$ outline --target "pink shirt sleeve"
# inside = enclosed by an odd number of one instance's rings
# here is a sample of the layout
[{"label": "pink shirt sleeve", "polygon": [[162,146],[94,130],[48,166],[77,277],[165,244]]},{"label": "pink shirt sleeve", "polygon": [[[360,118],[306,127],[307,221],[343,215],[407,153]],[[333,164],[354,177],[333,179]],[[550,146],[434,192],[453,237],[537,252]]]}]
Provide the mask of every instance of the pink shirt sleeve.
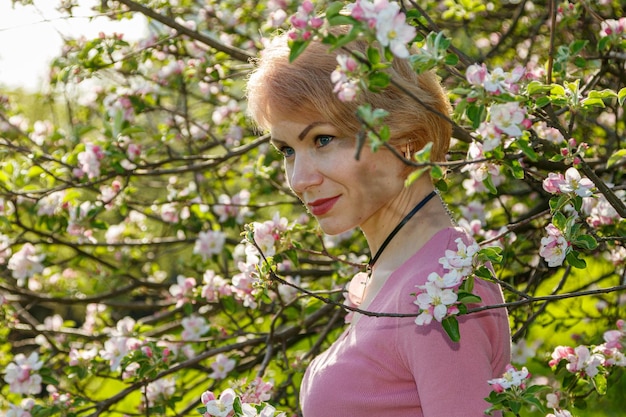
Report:
[{"label": "pink shirt sleeve", "polygon": [[[494,340],[509,339],[508,321],[504,310],[490,310],[459,317],[461,342],[452,342],[439,323],[434,322],[427,326],[416,326],[410,331],[396,333],[399,353],[414,376],[424,416],[429,417],[464,417],[483,416],[485,409],[491,405],[483,399],[489,395],[491,389],[487,381],[502,374],[509,361],[509,350]],[[475,287],[475,293],[481,296],[484,305],[502,303],[499,287],[479,280]],[[496,417],[502,414],[494,413]]]}]

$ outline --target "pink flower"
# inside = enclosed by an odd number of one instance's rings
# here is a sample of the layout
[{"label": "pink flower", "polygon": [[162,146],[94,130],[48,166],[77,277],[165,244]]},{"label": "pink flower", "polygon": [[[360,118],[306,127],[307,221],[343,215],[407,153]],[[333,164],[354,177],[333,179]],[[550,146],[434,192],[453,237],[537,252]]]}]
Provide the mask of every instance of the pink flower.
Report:
[{"label": "pink flower", "polygon": [[220,231],[209,231],[205,232],[200,232],[194,246],[193,253],[201,255],[202,259],[205,260],[213,255],[219,254],[223,249],[225,243],[226,237],[225,233]]},{"label": "pink flower", "polygon": [[182,340],[195,340],[200,338],[203,334],[207,333],[211,329],[204,317],[196,315],[191,315],[193,316],[183,318],[181,322],[183,329],[181,336]]},{"label": "pink flower", "polygon": [[515,137],[520,137],[522,134],[522,127],[526,128],[526,110],[522,108],[518,102],[508,102],[501,104],[495,104],[491,106],[490,117],[491,122],[500,130],[510,136]]},{"label": "pink flower", "polygon": [[554,414],[552,413],[546,415],[546,417],[573,417],[571,413],[567,410],[565,409],[554,409]]},{"label": "pink flower", "polygon": [[169,291],[173,298],[177,300],[177,305],[178,307],[189,301],[193,300],[193,292],[196,286],[196,282],[195,278],[191,277],[185,277],[182,275],[177,275],[177,283],[170,286]]},{"label": "pink flower", "polygon": [[38,255],[35,247],[29,243],[25,243],[19,251],[17,252],[10,258],[7,266],[9,270],[13,270],[12,275],[18,282],[18,286],[23,286],[25,280],[39,273],[43,272],[44,267],[43,267],[42,262],[46,255]]},{"label": "pink flower", "polygon": [[358,64],[355,59],[347,55],[342,54],[337,56],[338,68],[331,73],[331,80],[335,85],[334,90],[333,91],[338,94],[339,99],[344,102],[348,102],[353,101],[359,91],[358,82],[352,75],[358,70]]},{"label": "pink flower", "polygon": [[43,362],[39,360],[38,352],[33,352],[27,357],[23,354],[18,354],[14,357],[14,361],[8,364],[5,371],[4,381],[10,385],[9,390],[14,393],[19,394],[32,395],[39,394],[41,390],[42,377],[37,372],[43,367]]},{"label": "pink flower", "polygon": [[587,178],[582,178],[580,174],[576,168],[570,167],[565,174],[565,182],[559,186],[561,192],[566,193],[573,192],[577,195],[581,197],[588,197],[594,194],[590,191],[594,186],[593,182]]},{"label": "pink flower", "polygon": [[6,412],[5,417],[31,417],[31,411],[36,402],[31,398],[27,398],[22,400],[19,406],[10,403],[8,404],[9,408]]},{"label": "pink flower", "polygon": [[203,276],[203,285],[201,292],[202,297],[206,299],[210,303],[214,303],[218,301],[220,296],[228,296],[232,294],[232,290],[230,286],[224,278],[220,276],[215,274],[215,272],[211,270],[207,270]]},{"label": "pink flower", "polygon": [[599,368],[604,361],[603,355],[596,353],[592,354],[586,346],[579,346],[574,349],[575,356],[569,356],[569,364],[566,366],[567,370],[573,373],[581,373],[592,378],[599,373]]},{"label": "pink flower", "polygon": [[377,17],[376,24],[376,37],[382,46],[388,46],[393,54],[400,58],[406,58],[410,55],[406,45],[414,39],[416,34],[416,29],[411,25],[406,23],[406,16],[401,12],[397,3],[393,2],[387,5],[380,13]]},{"label": "pink flower", "polygon": [[608,330],[603,335],[603,339],[605,340],[607,348],[616,348],[621,349],[622,347],[621,343],[621,339],[624,335],[623,331],[617,330]]},{"label": "pink flower", "polygon": [[212,392],[206,392],[202,394],[201,399],[206,408],[206,412],[203,417],[227,417],[233,410],[233,406],[236,396],[235,391],[229,388],[221,393],[219,399],[216,399]]},{"label": "pink flower", "polygon": [[85,150],[79,153],[77,157],[79,164],[79,169],[78,173],[80,173],[79,177],[86,173],[89,179],[93,179],[100,176],[100,161],[105,157],[100,147],[92,144],[85,144]]},{"label": "pink flower", "polygon": [[626,17],[623,17],[618,20],[612,19],[608,19],[601,22],[601,26],[600,37],[614,36],[618,37],[626,35]]},{"label": "pink flower", "polygon": [[466,78],[469,83],[476,86],[482,86],[486,77],[488,74],[487,68],[484,63],[480,65],[476,64],[473,64],[468,67],[466,71]]},{"label": "pink flower", "polygon": [[227,356],[221,353],[216,356],[215,361],[211,364],[211,368],[213,372],[209,374],[209,377],[215,379],[222,379],[226,378],[229,372],[233,370],[236,364],[236,361],[227,357]]},{"label": "pink flower", "polygon": [[486,381],[493,386],[493,389],[497,392],[502,392],[513,387],[524,389],[526,381],[531,376],[526,367],[524,367],[520,370],[516,370],[513,366],[509,364],[506,368],[506,371],[501,378],[497,378]]},{"label": "pink flower", "polygon": [[427,283],[418,287],[419,290],[414,304],[418,305],[421,310],[426,312],[425,316],[420,315],[416,320],[416,324],[427,324],[434,318],[438,321],[442,321],[445,316],[449,314],[448,309],[457,301],[458,297],[456,293],[451,289],[444,289],[440,288],[432,282],[427,282]]},{"label": "pink flower", "polygon": [[175,393],[176,388],[176,384],[175,379],[171,378],[162,378],[154,381],[150,383],[142,390],[145,394],[148,401],[148,406],[153,406],[158,403],[163,402],[168,399],[172,397]]},{"label": "pink flower", "polygon": [[545,260],[548,264],[549,267],[561,266],[565,258],[570,249],[570,245],[563,235],[561,231],[552,224],[549,224],[546,228],[548,236],[541,238],[541,245],[539,253]]},{"label": "pink flower", "polygon": [[549,173],[547,178],[542,182],[543,189],[547,192],[552,194],[556,194],[561,192],[561,186],[565,184],[565,178],[562,174],[558,173]]}]

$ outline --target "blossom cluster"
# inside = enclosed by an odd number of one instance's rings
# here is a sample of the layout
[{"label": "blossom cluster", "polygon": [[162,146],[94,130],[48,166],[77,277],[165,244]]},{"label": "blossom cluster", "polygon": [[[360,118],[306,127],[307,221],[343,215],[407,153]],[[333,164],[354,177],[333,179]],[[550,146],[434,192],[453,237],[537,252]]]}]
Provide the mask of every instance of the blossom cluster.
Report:
[{"label": "blossom cluster", "polygon": [[606,373],[608,368],[615,367],[626,367],[626,357],[623,352],[624,342],[626,339],[626,323],[622,320],[618,320],[617,325],[617,330],[612,330],[606,331],[603,335],[604,343],[596,346],[589,346],[581,345],[574,348],[567,346],[558,346],[553,351],[549,365],[554,368],[562,361],[567,361],[565,368],[571,373],[576,374],[580,377],[588,377],[592,378],[601,373]]},{"label": "blossom cluster", "polygon": [[463,181],[463,186],[470,196],[479,193],[486,192],[490,186],[496,187],[502,183],[505,178],[500,172],[500,168],[497,164],[483,160],[484,156],[483,144],[474,140],[468,148],[467,159],[470,161],[478,161],[467,165],[462,168],[462,172],[467,172],[470,176]]},{"label": "blossom cluster", "polygon": [[359,90],[359,83],[358,79],[352,75],[358,70],[359,66],[355,59],[347,55],[341,54],[337,56],[338,68],[331,73],[331,81],[335,84],[334,91],[342,102],[349,102],[354,100]]},{"label": "blossom cluster", "polygon": [[519,82],[525,74],[525,69],[520,66],[515,67],[512,72],[508,72],[499,67],[490,72],[484,63],[482,64],[473,64],[468,67],[466,71],[466,78],[469,83],[474,86],[483,88],[488,93],[492,95],[498,95],[506,93],[517,94],[520,89]]},{"label": "blossom cluster", "polygon": [[251,382],[243,392],[239,395],[231,388],[225,389],[218,397],[211,391],[205,391],[201,396],[201,401],[204,406],[197,410],[205,417],[284,417],[287,415],[283,412],[277,412],[276,408],[264,402],[270,399],[270,392],[273,388],[272,384],[257,378]]},{"label": "blossom cluster", "polygon": [[456,238],[457,250],[455,251],[449,249],[445,251],[445,255],[438,260],[446,272],[442,276],[435,272],[428,275],[426,284],[416,286],[418,289],[415,294],[416,298],[414,302],[420,309],[420,313],[415,320],[416,325],[427,325],[434,319],[440,322],[445,318],[459,313],[457,292],[466,277],[472,273],[474,266],[474,258],[480,249],[476,242],[466,245],[461,238]]},{"label": "blossom cluster", "polygon": [[407,46],[416,36],[416,30],[413,26],[406,22],[406,15],[401,11],[398,3],[394,1],[384,0],[368,1],[370,0],[357,0],[355,3],[348,5],[347,9],[352,17],[359,21],[366,23],[367,27],[374,30],[376,38],[382,47],[389,47],[389,49],[397,58],[406,58],[410,55]]},{"label": "blossom cluster", "polygon": [[295,15],[290,18],[290,22],[293,28],[289,33],[289,39],[307,41],[311,39],[315,31],[317,31],[323,24],[324,20],[318,16],[315,15],[315,9],[313,3],[309,0],[305,0],[300,5]]},{"label": "blossom cluster", "polygon": [[31,395],[39,394],[42,389],[42,377],[38,372],[43,366],[43,362],[40,360],[37,352],[32,352],[28,357],[23,354],[17,354],[12,362],[7,365],[5,372],[4,381],[9,384],[9,390],[14,393],[20,394]]},{"label": "blossom cluster", "polygon": [[619,19],[607,19],[601,22],[601,26],[600,37],[607,37],[626,38],[626,17],[623,17]]},{"label": "blossom cluster", "polygon": [[562,231],[552,224],[546,226],[547,235],[541,239],[541,244],[539,252],[540,256],[544,258],[549,267],[553,267],[562,265],[568,253],[571,249],[571,244],[565,237]]},{"label": "blossom cluster", "polygon": [[497,393],[503,392],[506,390],[518,388],[522,390],[526,388],[527,381],[530,379],[531,375],[526,367],[522,367],[522,369],[518,370],[513,366],[509,364],[506,368],[506,370],[502,377],[488,380],[488,382]]},{"label": "blossom cluster", "polygon": [[549,173],[542,183],[544,190],[551,194],[568,193],[573,193],[578,196],[583,197],[588,197],[593,194],[592,190],[594,186],[593,182],[586,177],[582,177],[577,169],[571,166],[565,173],[565,175],[558,173]]}]

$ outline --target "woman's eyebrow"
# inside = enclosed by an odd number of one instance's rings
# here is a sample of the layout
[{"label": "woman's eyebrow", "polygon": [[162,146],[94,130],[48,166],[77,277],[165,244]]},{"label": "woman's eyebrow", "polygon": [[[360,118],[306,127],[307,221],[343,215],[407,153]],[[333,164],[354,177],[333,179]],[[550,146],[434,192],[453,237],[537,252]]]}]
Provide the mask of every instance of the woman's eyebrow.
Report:
[{"label": "woman's eyebrow", "polygon": [[310,130],[317,126],[327,124],[324,122],[320,121],[317,121],[313,122],[304,128],[298,136],[299,140],[303,140]]}]

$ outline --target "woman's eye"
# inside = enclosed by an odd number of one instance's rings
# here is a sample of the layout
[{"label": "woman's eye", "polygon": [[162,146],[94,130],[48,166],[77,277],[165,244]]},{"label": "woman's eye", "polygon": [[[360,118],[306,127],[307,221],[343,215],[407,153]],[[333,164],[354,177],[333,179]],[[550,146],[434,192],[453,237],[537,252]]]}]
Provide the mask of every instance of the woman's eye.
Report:
[{"label": "woman's eye", "polygon": [[282,146],[284,147],[279,148],[279,152],[285,157],[289,157],[293,155],[295,151],[294,150],[292,147],[286,146]]},{"label": "woman's eye", "polygon": [[328,135],[319,135],[315,137],[315,141],[316,143],[319,147],[323,147],[329,144],[334,138],[334,136]]}]

